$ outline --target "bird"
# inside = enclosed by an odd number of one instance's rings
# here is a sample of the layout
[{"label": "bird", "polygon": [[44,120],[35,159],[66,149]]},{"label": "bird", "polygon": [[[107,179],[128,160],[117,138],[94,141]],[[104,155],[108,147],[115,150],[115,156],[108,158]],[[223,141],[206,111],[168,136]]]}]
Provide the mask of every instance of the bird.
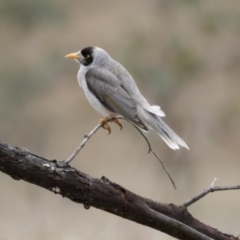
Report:
[{"label": "bird", "polygon": [[162,120],[165,115],[160,106],[154,105],[150,105],[141,93],[136,84],[133,78],[130,74],[120,63],[115,60],[102,48],[94,46],[84,48],[80,51],[68,54],[64,57],[74,59],[81,65],[77,75],[78,82],[84,93],[88,101],[97,112],[104,116],[104,118],[100,120],[101,126],[110,133],[111,129],[108,123],[110,121],[114,121],[122,130],[122,124],[119,122],[118,117],[122,117],[137,127],[142,131],[146,132],[150,129],[155,131],[170,148],[174,150],[178,149],[182,147],[189,149],[187,144]]}]

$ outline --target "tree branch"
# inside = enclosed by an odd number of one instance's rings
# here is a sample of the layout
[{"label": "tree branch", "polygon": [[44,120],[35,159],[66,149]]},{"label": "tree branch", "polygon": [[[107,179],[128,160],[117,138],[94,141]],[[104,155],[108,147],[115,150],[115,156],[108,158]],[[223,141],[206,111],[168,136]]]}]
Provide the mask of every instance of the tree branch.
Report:
[{"label": "tree branch", "polygon": [[238,190],[240,189],[240,185],[228,186],[215,186],[215,183],[217,179],[215,178],[209,187],[209,188],[206,189],[202,192],[191,199],[182,204],[182,206],[187,207],[191,205],[208,194],[208,193],[217,191],[230,190]]},{"label": "tree branch", "polygon": [[114,183],[103,177],[100,179],[93,178],[71,167],[67,164],[63,162],[52,161],[42,158],[30,153],[24,149],[16,148],[0,142],[0,170],[17,180],[24,180],[42,187],[62,196],[66,197],[75,202],[95,207],[116,215],[153,228],[179,239],[190,240],[198,240],[217,239],[222,240],[233,239],[237,239],[236,237],[222,233],[217,230],[206,225],[193,217],[185,207],[172,204],[165,204],[157,202],[141,197]]},{"label": "tree branch", "polygon": [[[152,152],[154,156],[158,159],[167,175],[172,183],[174,188],[177,189],[175,183],[167,169],[164,164],[160,157],[158,156],[152,148],[150,143],[148,139],[144,134],[138,127],[134,125],[122,116],[119,116],[118,119],[123,119],[125,120],[136,128],[136,129],[142,136],[145,140],[148,146],[148,153]],[[70,156],[70,157],[65,160],[66,161],[64,162],[69,164],[77,155],[85,145],[90,138],[102,127],[102,124],[98,124],[90,133],[84,135],[84,139],[83,140],[73,153]],[[110,121],[112,121],[112,119],[107,120]]]}]

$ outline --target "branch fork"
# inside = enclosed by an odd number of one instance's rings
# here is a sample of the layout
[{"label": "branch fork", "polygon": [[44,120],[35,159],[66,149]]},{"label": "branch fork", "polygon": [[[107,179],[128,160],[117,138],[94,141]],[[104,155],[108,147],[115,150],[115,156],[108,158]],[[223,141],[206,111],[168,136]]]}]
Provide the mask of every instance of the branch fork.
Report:
[{"label": "branch fork", "polygon": [[[108,122],[112,122],[113,121],[119,125],[119,126],[121,125],[118,119],[123,119],[125,120],[134,126],[135,128],[141,135],[145,140],[147,144],[148,148],[148,153],[152,153],[158,160],[161,164],[163,168],[170,180],[174,188],[177,189],[177,188],[174,181],[166,167],[161,159],[155,152],[152,148],[150,143],[148,139],[140,129],[121,116],[120,116],[113,119],[107,118],[104,119],[104,122],[102,119],[101,121],[94,129],[87,134],[84,134],[84,138],[83,140],[73,153],[70,156],[70,157],[65,160],[65,163],[69,164],[77,155],[85,145],[90,138],[105,124]],[[120,131],[122,128],[121,126],[121,128]],[[109,134],[111,131],[108,133]],[[106,129],[105,127],[104,129]]]}]

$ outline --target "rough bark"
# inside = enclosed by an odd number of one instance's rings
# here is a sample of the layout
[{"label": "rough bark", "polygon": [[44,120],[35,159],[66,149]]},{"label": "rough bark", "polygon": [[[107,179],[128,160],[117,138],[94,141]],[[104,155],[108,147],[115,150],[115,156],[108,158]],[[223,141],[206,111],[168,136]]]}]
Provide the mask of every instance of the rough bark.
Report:
[{"label": "rough bark", "polygon": [[68,165],[64,164],[63,162],[51,161],[35,155],[25,150],[10,146],[4,143],[0,142],[0,170],[9,175],[16,180],[23,180],[42,187],[71,200],[75,202],[84,204],[86,208],[90,206],[106,211],[113,214],[153,228],[179,239],[189,240],[206,239],[216,239],[220,240],[235,239],[239,238],[221,232],[199,221],[192,216],[185,207],[172,204],[165,204],[141,197],[131,192],[119,185],[110,181],[105,176],[100,179],[92,178],[88,175],[77,170]]}]

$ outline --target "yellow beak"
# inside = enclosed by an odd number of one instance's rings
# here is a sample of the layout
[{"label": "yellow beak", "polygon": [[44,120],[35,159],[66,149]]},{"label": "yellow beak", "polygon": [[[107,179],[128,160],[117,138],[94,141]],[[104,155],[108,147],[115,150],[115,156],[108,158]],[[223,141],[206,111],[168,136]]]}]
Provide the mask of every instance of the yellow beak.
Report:
[{"label": "yellow beak", "polygon": [[64,57],[67,58],[71,58],[78,59],[79,61],[79,57],[78,53],[71,53],[69,54],[68,54]]}]

